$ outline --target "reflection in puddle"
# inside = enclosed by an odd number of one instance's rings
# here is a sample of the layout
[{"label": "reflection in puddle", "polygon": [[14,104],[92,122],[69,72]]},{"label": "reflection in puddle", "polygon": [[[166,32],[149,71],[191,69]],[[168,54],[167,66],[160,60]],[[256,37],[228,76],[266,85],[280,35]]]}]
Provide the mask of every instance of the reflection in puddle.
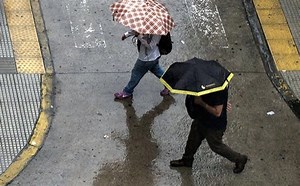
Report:
[{"label": "reflection in puddle", "polygon": [[147,112],[140,118],[137,117],[135,109],[132,104],[132,100],[118,101],[123,105],[126,112],[126,121],[129,133],[128,138],[124,140],[126,148],[127,154],[126,158],[124,162],[115,162],[110,164],[106,164],[99,172],[99,175],[95,179],[93,184],[96,186],[111,185],[154,185],[154,178],[152,174],[152,161],[157,157],[158,153],[158,147],[154,139],[152,139],[151,130],[152,125],[155,118],[160,115],[169,108],[171,104],[175,102],[174,98],[170,96],[166,96],[159,105],[156,106],[151,110]]}]

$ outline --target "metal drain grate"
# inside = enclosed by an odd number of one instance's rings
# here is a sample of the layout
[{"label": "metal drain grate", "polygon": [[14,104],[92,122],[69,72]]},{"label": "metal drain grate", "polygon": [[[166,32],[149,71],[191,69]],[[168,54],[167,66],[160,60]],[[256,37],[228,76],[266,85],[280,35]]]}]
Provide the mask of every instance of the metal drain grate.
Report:
[{"label": "metal drain grate", "polygon": [[41,92],[40,91],[41,87],[40,83],[41,79],[41,74],[1,74],[0,77],[0,146],[0,174],[2,174],[12,162],[19,153],[27,144],[39,115],[40,107]]},{"label": "metal drain grate", "polygon": [[281,73],[283,76],[285,80],[291,88],[293,91],[295,95],[299,100],[300,98],[300,71],[284,71],[286,72],[281,72]]},{"label": "metal drain grate", "polygon": [[13,53],[12,44],[10,37],[9,30],[7,24],[3,6],[3,3],[0,3],[0,73],[16,73],[16,67]]}]

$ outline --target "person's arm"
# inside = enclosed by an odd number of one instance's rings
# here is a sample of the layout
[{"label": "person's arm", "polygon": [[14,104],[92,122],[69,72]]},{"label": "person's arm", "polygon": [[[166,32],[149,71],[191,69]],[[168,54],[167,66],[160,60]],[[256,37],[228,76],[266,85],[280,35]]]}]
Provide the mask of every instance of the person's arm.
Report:
[{"label": "person's arm", "polygon": [[136,35],[137,37],[138,33],[136,31],[132,30],[128,31],[123,34],[121,39],[124,40],[129,37],[132,36]]},{"label": "person's arm", "polygon": [[217,117],[220,117],[223,109],[223,105],[219,105],[213,106],[209,105],[203,101],[201,97],[199,96],[197,96],[196,98],[195,96],[194,103],[201,106],[205,109],[210,113]]},{"label": "person's arm", "polygon": [[158,44],[161,37],[162,36],[157,35],[153,35],[150,43],[149,44],[145,38],[144,40],[144,36],[143,34],[140,34],[139,33],[138,38],[140,41],[142,45],[143,45],[147,48],[152,48]]}]

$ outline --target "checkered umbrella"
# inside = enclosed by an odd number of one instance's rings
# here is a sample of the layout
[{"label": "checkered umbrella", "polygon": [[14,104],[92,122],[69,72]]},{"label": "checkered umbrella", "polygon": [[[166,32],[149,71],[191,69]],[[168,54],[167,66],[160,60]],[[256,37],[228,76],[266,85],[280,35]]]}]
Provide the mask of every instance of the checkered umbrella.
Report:
[{"label": "checkered umbrella", "polygon": [[147,34],[166,35],[175,26],[174,22],[169,13],[166,7],[160,3],[154,0],[120,0],[110,5],[110,9],[115,20],[120,23],[139,33],[143,34]]}]

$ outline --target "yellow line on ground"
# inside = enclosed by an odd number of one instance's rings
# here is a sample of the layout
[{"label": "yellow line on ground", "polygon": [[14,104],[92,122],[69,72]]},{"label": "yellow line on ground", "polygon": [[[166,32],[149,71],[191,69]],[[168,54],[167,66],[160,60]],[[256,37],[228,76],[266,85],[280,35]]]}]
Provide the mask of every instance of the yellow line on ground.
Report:
[{"label": "yellow line on ground", "polygon": [[287,22],[283,11],[280,4],[279,0],[253,0],[254,4],[267,41],[275,63],[278,70],[300,70],[300,57],[295,43]]},{"label": "yellow line on ground", "polygon": [[11,39],[14,51],[14,55],[16,63],[17,71],[19,73],[36,73],[41,74],[45,73],[45,70],[39,43],[35,26],[34,18],[32,13],[30,0],[5,0],[4,4],[7,21],[10,32]]}]

